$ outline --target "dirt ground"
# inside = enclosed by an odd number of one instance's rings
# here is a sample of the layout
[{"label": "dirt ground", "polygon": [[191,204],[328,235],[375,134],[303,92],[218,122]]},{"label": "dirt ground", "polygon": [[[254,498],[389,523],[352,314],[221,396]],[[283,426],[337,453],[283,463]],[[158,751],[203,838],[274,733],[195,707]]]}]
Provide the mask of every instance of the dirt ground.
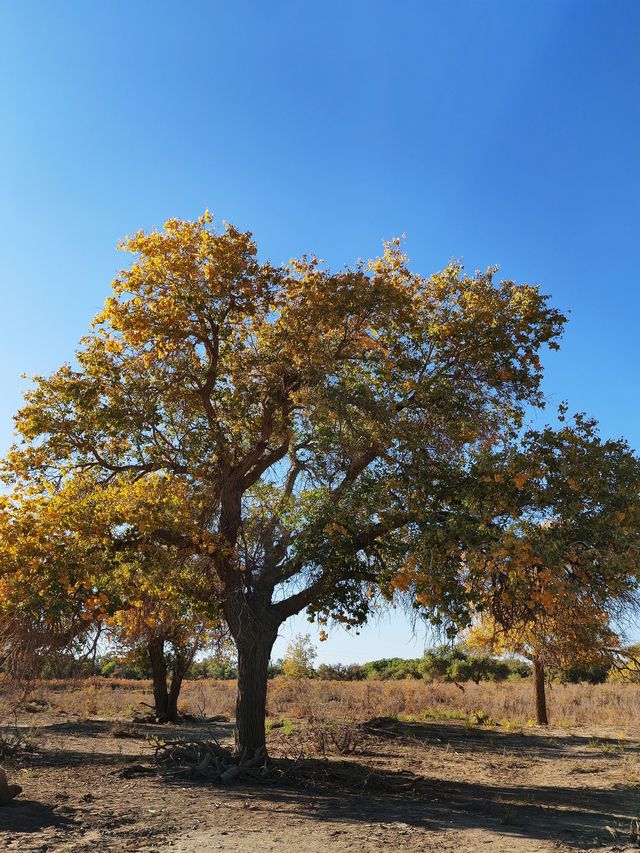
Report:
[{"label": "dirt ground", "polygon": [[289,774],[274,784],[218,786],[191,780],[168,781],[155,771],[148,736],[231,739],[232,724],[197,722],[173,728],[100,719],[48,719],[44,716],[27,722],[37,730],[36,751],[3,761],[11,782],[18,782],[25,789],[18,799],[0,809],[0,849],[25,853],[74,853],[135,851],[139,853],[204,853],[208,851],[381,851],[514,851],[639,850],[629,836],[630,820],[640,815],[640,732],[578,729],[516,729],[464,725],[459,722],[413,723],[381,719],[356,735],[355,754],[320,756],[314,747],[307,723],[294,721],[269,733],[271,755],[288,757]]}]

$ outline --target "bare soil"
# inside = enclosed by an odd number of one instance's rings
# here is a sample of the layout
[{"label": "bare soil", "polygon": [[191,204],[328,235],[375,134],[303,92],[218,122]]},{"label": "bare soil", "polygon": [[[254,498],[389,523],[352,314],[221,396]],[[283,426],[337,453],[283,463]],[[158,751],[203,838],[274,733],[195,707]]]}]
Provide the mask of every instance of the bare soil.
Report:
[{"label": "bare soil", "polygon": [[3,760],[10,781],[23,785],[22,796],[0,809],[0,850],[27,852],[74,853],[135,851],[139,853],[204,853],[208,851],[376,851],[514,851],[639,850],[629,834],[630,822],[640,814],[640,731],[620,733],[611,729],[474,727],[455,721],[415,723],[382,718],[365,728],[355,727],[348,746],[354,754],[323,756],[316,725],[294,720],[269,732],[269,748],[285,774],[267,784],[239,782],[225,787],[191,779],[168,779],[157,773],[148,737],[208,738],[211,734],[223,742],[232,740],[232,724],[193,722],[175,728],[101,719],[55,719],[45,713],[18,720],[19,727],[37,730],[36,751]]}]

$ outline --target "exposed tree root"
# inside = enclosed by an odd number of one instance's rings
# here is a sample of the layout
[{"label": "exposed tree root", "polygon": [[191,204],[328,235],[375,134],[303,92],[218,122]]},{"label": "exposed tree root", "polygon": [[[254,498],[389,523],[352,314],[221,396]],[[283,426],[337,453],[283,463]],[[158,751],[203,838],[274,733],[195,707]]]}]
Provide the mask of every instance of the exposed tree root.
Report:
[{"label": "exposed tree root", "polygon": [[155,761],[163,775],[168,779],[179,778],[205,779],[215,783],[227,784],[239,778],[254,782],[266,782],[273,778],[274,767],[263,750],[258,750],[254,755],[237,755],[214,739],[189,741],[180,739],[166,742],[160,741],[155,742]]},{"label": "exposed tree root", "polygon": [[397,793],[409,791],[416,792],[419,787],[419,777],[405,775],[395,779],[390,779],[348,762],[338,762],[306,757],[270,759],[262,749],[250,756],[240,756],[214,739],[202,740],[177,740],[166,742],[159,741],[155,743],[155,762],[159,772],[168,781],[192,779],[225,785],[234,782],[253,784],[271,784],[288,785],[314,791],[336,791],[346,792],[381,791]]}]

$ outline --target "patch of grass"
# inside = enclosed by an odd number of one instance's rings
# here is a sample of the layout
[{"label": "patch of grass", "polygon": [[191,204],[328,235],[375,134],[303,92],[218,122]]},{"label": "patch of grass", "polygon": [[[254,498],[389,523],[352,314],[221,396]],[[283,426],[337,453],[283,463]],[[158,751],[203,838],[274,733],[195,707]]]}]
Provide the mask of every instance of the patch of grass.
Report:
[{"label": "patch of grass", "polygon": [[40,776],[41,772],[40,770],[34,769],[29,768],[29,769],[24,770],[26,777],[31,778],[37,778]]},{"label": "patch of grass", "polygon": [[602,751],[605,753],[625,753],[625,745],[619,741],[615,743],[605,742],[602,743]]},{"label": "patch of grass", "polygon": [[439,720],[443,719],[448,720],[467,720],[467,712],[460,710],[441,709],[435,708],[431,708],[424,711],[420,717],[423,720]]},{"label": "patch of grass", "polygon": [[495,726],[496,724],[495,720],[483,711],[479,710],[472,712],[467,718],[465,723],[469,726]]},{"label": "patch of grass", "polygon": [[291,736],[294,732],[294,728],[292,722],[289,720],[283,720],[282,731],[283,735],[287,736]]}]

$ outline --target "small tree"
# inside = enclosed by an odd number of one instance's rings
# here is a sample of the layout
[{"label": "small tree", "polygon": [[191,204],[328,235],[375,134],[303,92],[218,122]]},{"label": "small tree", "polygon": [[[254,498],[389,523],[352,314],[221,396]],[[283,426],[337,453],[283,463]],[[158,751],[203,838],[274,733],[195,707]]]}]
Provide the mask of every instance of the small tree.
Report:
[{"label": "small tree", "polygon": [[190,669],[197,653],[222,641],[223,637],[218,621],[209,623],[197,617],[193,612],[177,611],[158,599],[145,602],[137,602],[135,608],[117,612],[106,621],[121,656],[128,660],[137,660],[142,655],[149,663],[152,677],[155,715],[159,722],[178,722],[178,703],[183,681]]},{"label": "small tree", "polygon": [[467,635],[469,645],[498,654],[507,652],[521,655],[532,663],[532,679],[536,720],[539,725],[547,725],[549,721],[546,694],[546,681],[573,667],[592,667],[598,664],[610,663],[612,655],[619,644],[618,638],[609,626],[606,616],[600,611],[576,611],[575,603],[557,601],[555,605],[525,624],[513,624],[508,630],[487,615]]},{"label": "small tree", "polygon": [[317,656],[317,651],[313,644],[309,634],[304,635],[298,634],[288,646],[282,664],[284,676],[291,679],[313,678],[315,676],[314,663]]},{"label": "small tree", "polygon": [[88,640],[107,633],[123,655],[134,659],[143,653],[152,672],[156,716],[162,721],[176,722],[178,697],[184,677],[198,650],[224,641],[226,632],[210,597],[210,587],[198,565],[199,557],[177,551],[170,543],[147,542],[140,534],[127,540],[120,534],[133,523],[142,531],[151,516],[156,524],[170,517],[173,523],[179,510],[181,495],[175,493],[170,482],[154,478],[142,483],[113,484],[111,488],[98,488],[92,475],[75,474],[54,490],[33,487],[6,497],[0,517],[0,540],[5,544],[0,583],[3,596],[0,606],[4,614],[0,629],[8,668],[24,676],[28,667],[38,672],[46,655],[81,650]]},{"label": "small tree", "polygon": [[469,607],[479,624],[474,631],[487,646],[519,653],[532,660],[538,723],[547,724],[545,673],[558,673],[575,663],[610,662],[620,655],[619,641],[611,626],[611,616],[627,605],[634,605],[640,567],[640,461],[623,440],[601,440],[594,421],[577,415],[573,425],[528,432],[520,445],[510,442],[499,453],[491,453],[473,469],[469,505],[477,519],[473,531],[467,530],[466,547],[459,565],[459,578],[464,587]]}]

